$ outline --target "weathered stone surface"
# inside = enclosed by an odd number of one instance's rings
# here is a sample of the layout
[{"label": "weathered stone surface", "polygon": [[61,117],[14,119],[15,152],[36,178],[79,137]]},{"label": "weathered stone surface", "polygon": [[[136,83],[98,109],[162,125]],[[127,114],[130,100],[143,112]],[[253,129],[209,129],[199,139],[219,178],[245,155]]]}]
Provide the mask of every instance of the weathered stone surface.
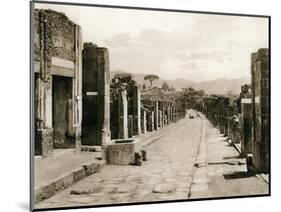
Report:
[{"label": "weathered stone surface", "polygon": [[74,183],[75,182],[80,181],[82,179],[86,177],[86,172],[84,168],[81,168],[73,172]]},{"label": "weathered stone surface", "polygon": [[139,151],[138,141],[136,140],[132,140],[126,139],[128,140],[116,140],[115,143],[114,143],[107,145],[106,150],[106,156],[107,162],[108,164],[123,165],[128,165],[131,163],[135,163],[135,153]]},{"label": "weathered stone surface", "polygon": [[152,192],[153,190],[153,193],[170,193],[175,191],[176,189],[176,188],[175,184],[169,183],[160,183],[162,184],[158,184],[153,188]]},{"label": "weathered stone surface", "polygon": [[102,186],[97,184],[91,185],[93,187],[89,188],[78,188],[70,191],[70,194],[77,195],[84,195],[88,194],[97,193],[101,191],[102,190]]},{"label": "weathered stone surface", "polygon": [[132,184],[123,184],[119,186],[115,191],[115,193],[128,193],[136,189],[136,185]]},{"label": "weathered stone surface", "polygon": [[69,198],[68,202],[69,201],[75,203],[83,203],[87,204],[92,203],[96,201],[94,197],[88,196],[84,196],[86,197],[77,197]]},{"label": "weathered stone surface", "polygon": [[259,49],[257,52],[252,54],[251,69],[252,84],[251,85],[253,93],[252,97],[253,111],[253,125],[254,129],[253,134],[253,164],[257,171],[262,172],[269,173],[269,154],[270,132],[269,124],[270,120],[270,104],[269,100],[270,96],[269,83],[269,53],[270,53],[268,49]]},{"label": "weathered stone surface", "polygon": [[[64,14],[52,10],[36,9],[35,12],[34,28],[35,32],[35,49],[34,53],[35,73],[35,120],[36,132],[35,145],[36,155],[41,155],[44,157],[48,157],[52,156],[52,151],[55,142],[55,147],[74,147],[74,141],[78,143],[80,139],[80,128],[79,121],[76,116],[81,112],[81,102],[76,100],[77,96],[81,96],[81,85],[80,81],[76,79],[81,77],[82,68],[80,61],[82,57],[80,53],[82,44],[80,27],[71,21]],[[77,124],[74,130],[73,125]]]},{"label": "weathered stone surface", "polygon": [[40,129],[42,130],[37,130],[35,136],[35,153],[36,155],[40,155],[41,154],[43,158],[47,157],[51,157],[53,154],[53,148],[54,150],[53,143],[53,129]]},{"label": "weathered stone surface", "polygon": [[82,143],[84,145],[97,145],[101,146],[110,140],[110,96],[110,87],[109,58],[109,54],[107,49],[98,47],[91,43],[86,43],[85,42],[83,52],[83,105],[82,134],[83,132]]}]

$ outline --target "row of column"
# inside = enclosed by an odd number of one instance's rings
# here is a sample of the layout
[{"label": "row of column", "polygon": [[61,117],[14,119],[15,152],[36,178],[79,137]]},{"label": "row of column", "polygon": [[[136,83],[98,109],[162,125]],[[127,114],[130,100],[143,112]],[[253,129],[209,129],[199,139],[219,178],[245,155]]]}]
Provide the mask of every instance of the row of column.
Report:
[{"label": "row of column", "polygon": [[[230,103],[229,99],[221,97],[209,97],[204,99],[204,107],[203,111],[208,119],[215,125],[219,127],[220,131],[226,135],[234,143],[241,143],[241,156],[247,156],[252,155],[253,166],[256,171],[268,173],[269,171],[269,161],[270,131],[270,115],[269,74],[269,54],[268,49],[259,49],[257,52],[252,54],[251,61],[251,86],[241,86],[241,93],[239,98],[231,103]],[[245,93],[245,88],[251,91]]]},{"label": "row of column", "polygon": [[174,104],[170,102],[166,102],[155,100],[156,101],[144,100],[142,102],[141,117],[142,117],[141,121],[142,131],[144,133],[147,131],[152,131],[157,130],[166,126],[174,122],[178,121],[176,108]]}]

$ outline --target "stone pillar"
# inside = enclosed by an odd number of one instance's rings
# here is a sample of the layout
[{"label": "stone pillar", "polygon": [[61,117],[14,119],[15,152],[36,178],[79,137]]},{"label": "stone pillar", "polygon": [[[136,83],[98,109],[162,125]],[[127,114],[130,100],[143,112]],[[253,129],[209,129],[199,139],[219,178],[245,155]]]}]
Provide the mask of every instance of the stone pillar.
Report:
[{"label": "stone pillar", "polygon": [[73,103],[73,120],[73,124],[75,136],[75,149],[77,153],[79,153],[81,149],[81,144],[82,124],[82,111],[82,81],[83,81],[82,76],[82,39],[81,30],[80,26],[76,25],[75,30],[75,68],[74,72],[75,72],[73,80],[73,95],[72,99]]},{"label": "stone pillar", "polygon": [[39,55],[40,61],[39,76],[36,81],[35,95],[36,103],[37,109],[36,107],[36,112],[35,116],[36,120],[35,147],[40,155],[41,153],[43,157],[48,157],[53,155],[53,137],[52,114],[52,87],[51,64],[51,58],[45,56],[50,54],[49,49],[46,48],[46,42],[45,31],[46,30],[44,14],[39,17],[39,25],[38,23],[39,31],[39,41],[40,51]]},{"label": "stone pillar", "polygon": [[165,125],[165,115],[163,110],[161,112],[163,113],[161,114],[162,120],[162,127],[166,126]]},{"label": "stone pillar", "polygon": [[163,128],[163,118],[162,114],[163,116],[162,110],[159,110],[158,113],[159,113],[158,118],[159,116],[159,127],[162,128]]},{"label": "stone pillar", "polygon": [[158,106],[159,108],[158,104],[158,101],[155,101],[154,104],[154,129],[157,130],[158,130],[159,119]]},{"label": "stone pillar", "polygon": [[133,134],[136,135],[140,135],[141,133],[141,96],[140,87],[138,84],[137,86],[133,86]]},{"label": "stone pillar", "polygon": [[110,143],[110,79],[109,58],[109,53],[107,49],[105,48],[98,48],[98,59],[97,63],[98,67],[98,104],[99,102],[98,111],[98,124],[99,128],[98,132],[98,136],[101,140],[101,144],[106,145],[109,141]]},{"label": "stone pillar", "polygon": [[252,108],[251,99],[249,98],[243,98],[241,101],[242,122],[242,130],[241,149],[241,155],[246,156],[252,153],[252,117]]},{"label": "stone pillar", "polygon": [[252,89],[253,95],[252,94],[253,112],[253,164],[256,169],[261,172],[269,173],[269,153],[270,131],[269,126],[270,122],[269,103],[270,105],[269,86],[269,53],[268,49],[259,49],[257,53],[253,53],[251,60]]},{"label": "stone pillar", "polygon": [[176,108],[174,104],[173,107],[173,122],[176,122]]},{"label": "stone pillar", "polygon": [[171,121],[171,108],[170,103],[168,103],[167,110],[167,124],[169,125]]},{"label": "stone pillar", "polygon": [[92,44],[88,44],[84,46],[83,55],[83,121],[82,125],[83,137],[82,143],[85,145],[96,145],[101,146],[105,144],[110,141],[110,83],[109,60],[109,54],[107,48],[100,48]]},{"label": "stone pillar", "polygon": [[147,114],[148,118],[147,130],[150,131],[154,131],[154,112],[153,111],[149,111]]},{"label": "stone pillar", "polygon": [[127,92],[125,88],[121,89],[120,88],[119,94],[119,98],[118,102],[119,126],[118,138],[121,139],[127,139],[128,137],[128,113]]},{"label": "stone pillar", "polygon": [[146,115],[146,110],[142,110],[141,113],[141,125],[142,133],[145,134],[147,130],[147,126]]}]

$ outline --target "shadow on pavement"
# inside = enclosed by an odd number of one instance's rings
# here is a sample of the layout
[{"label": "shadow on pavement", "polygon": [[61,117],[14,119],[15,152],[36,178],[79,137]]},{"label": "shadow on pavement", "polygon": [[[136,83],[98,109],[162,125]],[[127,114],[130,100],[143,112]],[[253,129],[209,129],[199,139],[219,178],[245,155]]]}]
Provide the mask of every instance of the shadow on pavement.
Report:
[{"label": "shadow on pavement", "polygon": [[230,174],[224,174],[223,176],[226,180],[237,179],[242,178],[246,178],[250,177],[255,176],[255,174],[251,172],[234,172]]},{"label": "shadow on pavement", "polygon": [[247,164],[239,161],[225,161],[223,162],[209,162],[208,165],[225,165],[223,164],[228,165],[243,165]]},{"label": "shadow on pavement", "polygon": [[243,157],[239,155],[237,156],[226,156],[222,158],[226,160],[229,159],[242,159]]}]

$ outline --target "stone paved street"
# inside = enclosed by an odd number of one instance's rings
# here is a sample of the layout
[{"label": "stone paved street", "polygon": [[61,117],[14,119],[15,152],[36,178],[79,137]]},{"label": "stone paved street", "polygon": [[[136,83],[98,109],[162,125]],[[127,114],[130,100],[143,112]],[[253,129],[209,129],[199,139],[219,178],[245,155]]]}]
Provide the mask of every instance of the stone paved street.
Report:
[{"label": "stone paved street", "polygon": [[168,200],[181,199],[187,199],[189,194],[192,178],[192,174],[195,160],[200,142],[202,126],[202,119],[196,115],[194,119],[186,119],[180,127],[164,137],[146,147],[148,161],[143,162],[142,166],[122,166],[106,165],[103,169],[101,173],[95,174],[81,181],[69,188],[44,201],[38,203],[35,208],[91,205],[121,203],[126,203]]}]

